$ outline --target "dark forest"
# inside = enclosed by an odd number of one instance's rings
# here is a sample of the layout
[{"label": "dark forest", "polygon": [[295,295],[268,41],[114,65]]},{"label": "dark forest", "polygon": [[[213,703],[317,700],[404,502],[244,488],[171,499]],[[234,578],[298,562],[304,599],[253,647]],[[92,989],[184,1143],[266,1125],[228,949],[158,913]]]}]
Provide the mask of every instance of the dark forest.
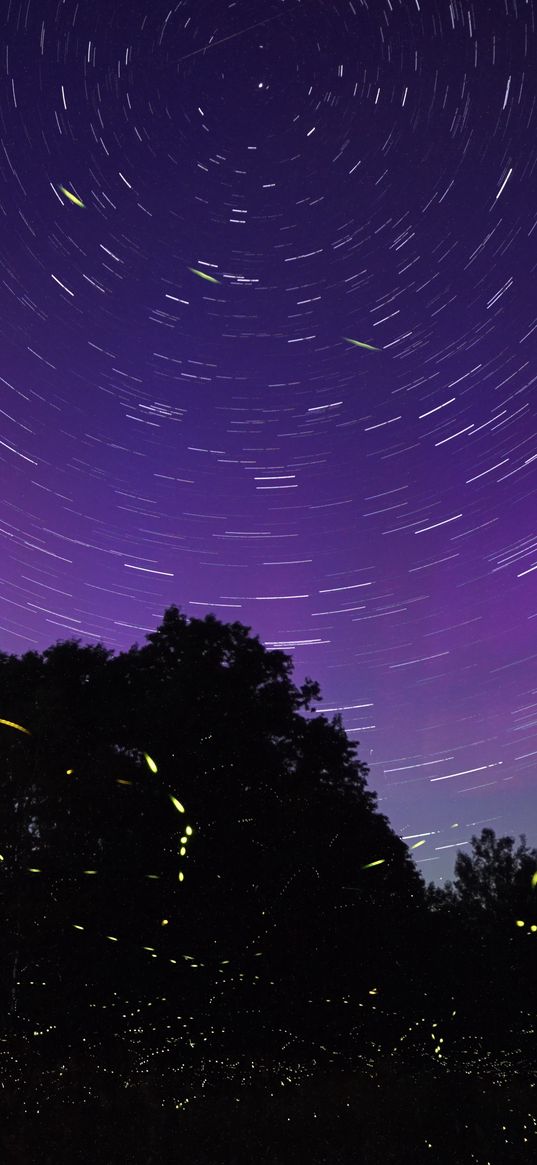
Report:
[{"label": "dark forest", "polygon": [[40,653],[0,656],[2,1015],[1,1157],[7,1161],[175,1161],[186,1150],[192,1162],[290,1161],[297,1152],[313,1162],[531,1161],[534,1149],[537,851],[485,828],[457,858],[453,880],[442,887],[425,883],[409,849],[379,811],[357,745],[348,741],[339,716],[322,715],[322,693],[314,679],[295,686],[290,656],[266,649],[242,624],[190,619],[171,606],[144,645],[116,655],[104,647],[65,640]]}]

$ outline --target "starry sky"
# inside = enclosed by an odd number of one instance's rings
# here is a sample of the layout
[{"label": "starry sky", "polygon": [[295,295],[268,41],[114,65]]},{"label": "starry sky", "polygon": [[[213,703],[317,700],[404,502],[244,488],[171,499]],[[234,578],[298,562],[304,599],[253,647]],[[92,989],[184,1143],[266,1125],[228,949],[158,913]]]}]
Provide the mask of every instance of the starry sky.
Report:
[{"label": "starry sky", "polygon": [[398,834],[425,842],[414,855],[427,879],[448,876],[458,849],[485,824],[537,844],[537,628],[535,506],[537,187],[536,8],[532,0],[330,0],[198,1],[140,0],[7,0],[0,44],[1,456],[0,650],[18,654],[72,636],[124,650],[154,629],[171,602],[191,616],[243,621],[268,645],[293,653],[297,682],[307,674],[321,681],[325,709],[343,710],[344,724],[371,769],[370,782]]}]

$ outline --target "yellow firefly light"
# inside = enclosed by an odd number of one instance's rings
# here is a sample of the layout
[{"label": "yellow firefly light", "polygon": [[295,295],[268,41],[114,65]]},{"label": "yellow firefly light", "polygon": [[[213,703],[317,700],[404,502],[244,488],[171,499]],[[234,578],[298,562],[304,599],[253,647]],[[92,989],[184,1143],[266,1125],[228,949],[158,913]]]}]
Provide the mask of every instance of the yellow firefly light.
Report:
[{"label": "yellow firefly light", "polygon": [[355,346],[365,349],[373,351],[379,351],[380,349],[371,345],[367,343],[357,341],[354,339],[346,337],[342,337],[345,341]]},{"label": "yellow firefly light", "polygon": [[31,735],[31,733],[25,728],[21,726],[17,723],[4,719],[0,719],[0,723],[6,726],[11,727],[27,735]]},{"label": "yellow firefly light", "polygon": [[189,268],[190,271],[195,274],[199,277],[214,284],[219,284],[219,280],[205,272],[198,269],[193,268]]},{"label": "yellow firefly light", "polygon": [[60,184],[59,188],[66,198],[72,202],[72,203],[80,208],[85,208],[85,204],[74,194],[66,188]]}]

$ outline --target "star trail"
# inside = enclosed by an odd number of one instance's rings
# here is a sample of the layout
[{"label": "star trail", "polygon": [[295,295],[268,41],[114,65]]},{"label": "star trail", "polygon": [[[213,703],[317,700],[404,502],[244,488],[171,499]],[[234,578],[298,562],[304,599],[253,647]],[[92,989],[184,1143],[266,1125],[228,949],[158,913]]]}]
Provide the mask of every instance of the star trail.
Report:
[{"label": "star trail", "polygon": [[395,830],[421,847],[414,859],[427,878],[443,878],[481,824],[536,842],[537,680],[535,357],[537,338],[535,7],[533,0],[491,0],[486,6],[459,0],[319,0],[216,3],[160,2],[10,0],[4,11],[0,54],[1,370],[0,650],[18,654],[70,637],[123,650],[156,628],[166,606],[246,624],[268,646],[293,653],[297,683],[307,674],[321,681],[324,711],[339,711]]}]

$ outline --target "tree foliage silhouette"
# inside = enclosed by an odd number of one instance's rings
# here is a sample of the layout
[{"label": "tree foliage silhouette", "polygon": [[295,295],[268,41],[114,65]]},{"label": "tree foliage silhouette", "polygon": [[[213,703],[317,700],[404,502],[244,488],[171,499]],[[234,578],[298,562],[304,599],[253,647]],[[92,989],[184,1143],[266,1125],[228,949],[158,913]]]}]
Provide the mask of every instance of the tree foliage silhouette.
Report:
[{"label": "tree foliage silhouette", "polygon": [[190,620],[172,606],[144,645],[119,654],[69,641],[20,657],[0,655],[0,708],[3,719],[24,727],[30,735],[0,724],[3,770],[0,792],[1,909],[4,929],[4,996],[6,1009],[16,1006],[16,989],[40,976],[64,1007],[67,985],[73,1012],[85,992],[95,1000],[150,991],[156,973],[176,975],[177,991],[187,993],[185,957],[215,979],[222,965],[235,967],[235,978],[267,983],[312,995],[328,988],[364,990],[402,958],[424,899],[424,886],[406,847],[376,808],[376,797],[367,787],[367,771],[337,716],[330,720],[314,710],[322,696],[315,681],[293,684],[291,659],[280,651],[269,651],[239,623],[222,624],[213,616]]},{"label": "tree foliage silhouette", "polygon": [[497,1024],[501,1030],[524,1009],[530,1011],[537,1001],[535,973],[537,964],[537,885],[534,877],[537,871],[537,850],[528,847],[525,836],[521,836],[518,847],[512,837],[497,837],[492,829],[484,828],[479,837],[472,835],[470,852],[458,852],[455,864],[453,881],[448,881],[443,889],[429,884],[426,896],[432,915],[432,950],[437,953],[435,975],[446,977],[466,1016],[481,1023]]},{"label": "tree foliage silhouette", "polygon": [[459,850],[455,864],[453,881],[447,881],[444,890],[429,884],[428,899],[433,910],[455,910],[471,924],[480,923],[488,928],[506,924],[510,929],[517,918],[533,917],[537,898],[533,892],[532,879],[537,870],[537,849],[528,848],[525,836],[521,834],[519,846],[515,848],[515,840],[508,836],[497,838],[493,829],[485,828],[479,837],[471,836],[471,852]]}]

